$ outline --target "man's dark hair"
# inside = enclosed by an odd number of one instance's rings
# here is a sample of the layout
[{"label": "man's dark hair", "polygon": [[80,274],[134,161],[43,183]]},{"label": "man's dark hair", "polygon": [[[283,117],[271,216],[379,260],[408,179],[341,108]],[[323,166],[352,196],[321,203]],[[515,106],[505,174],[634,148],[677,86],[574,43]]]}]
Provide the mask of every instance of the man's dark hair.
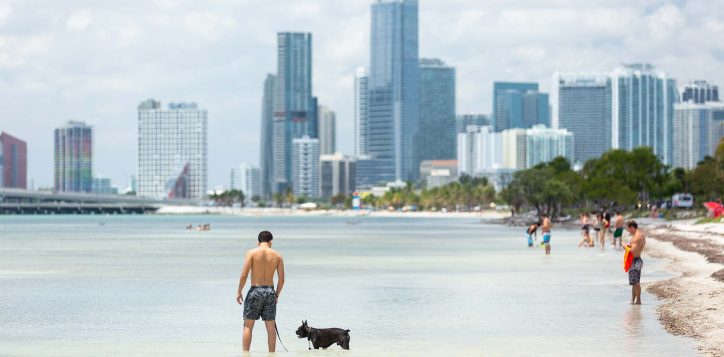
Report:
[{"label": "man's dark hair", "polygon": [[548,218],[549,217],[547,213],[543,213],[541,216],[541,217]]},{"label": "man's dark hair", "polygon": [[261,243],[267,242],[267,243],[272,241],[273,237],[272,233],[268,231],[263,231],[259,233],[258,238],[258,242]]},{"label": "man's dark hair", "polygon": [[637,229],[638,227],[637,223],[633,220],[632,220],[627,223],[627,227]]},{"label": "man's dark hair", "polygon": [[615,211],[616,216],[617,215],[620,215],[621,214],[620,211]]}]

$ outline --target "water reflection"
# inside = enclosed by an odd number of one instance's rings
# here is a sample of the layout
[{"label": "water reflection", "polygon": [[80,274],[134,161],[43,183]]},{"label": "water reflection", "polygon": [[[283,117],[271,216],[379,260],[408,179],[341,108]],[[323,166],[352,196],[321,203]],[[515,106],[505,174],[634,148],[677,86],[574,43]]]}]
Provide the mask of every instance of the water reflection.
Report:
[{"label": "water reflection", "polygon": [[628,311],[624,314],[623,324],[625,332],[624,337],[626,350],[633,352],[640,348],[640,345],[644,334],[643,323],[643,316],[641,311],[642,305],[630,305]]}]

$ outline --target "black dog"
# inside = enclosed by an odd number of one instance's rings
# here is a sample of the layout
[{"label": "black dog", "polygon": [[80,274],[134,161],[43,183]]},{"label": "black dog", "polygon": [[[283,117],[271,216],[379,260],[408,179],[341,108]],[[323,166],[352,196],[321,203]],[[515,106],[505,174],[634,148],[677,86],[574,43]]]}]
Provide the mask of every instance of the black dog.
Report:
[{"label": "black dog", "polygon": [[344,349],[349,350],[350,335],[349,334],[350,330],[335,328],[319,329],[313,328],[307,325],[307,321],[303,321],[301,326],[297,329],[296,333],[299,338],[306,338],[310,341],[315,349],[321,348],[325,349],[335,343],[336,343]]}]

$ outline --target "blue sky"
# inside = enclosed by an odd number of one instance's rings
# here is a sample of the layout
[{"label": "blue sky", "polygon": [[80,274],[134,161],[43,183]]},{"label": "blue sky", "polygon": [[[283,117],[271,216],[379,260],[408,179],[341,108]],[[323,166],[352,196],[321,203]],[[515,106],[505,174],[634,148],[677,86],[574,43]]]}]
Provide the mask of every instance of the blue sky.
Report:
[{"label": "blue sky", "polygon": [[[95,127],[95,174],[110,176],[119,187],[127,184],[126,177],[136,171],[136,105],[149,97],[164,102],[193,101],[209,111],[209,188],[227,183],[228,169],[241,162],[258,163],[259,129],[262,87],[265,74],[276,70],[276,31],[308,31],[313,33],[314,90],[320,101],[337,112],[338,148],[351,153],[352,121],[352,81],[356,66],[368,66],[370,0],[127,1],[0,1],[0,129],[29,142],[29,175],[37,187],[52,185],[52,129],[70,119],[86,121]],[[724,0],[696,1],[615,0],[607,1],[538,1],[420,0],[420,56],[440,58],[457,68],[458,113],[490,111],[493,80],[537,81],[547,91],[553,72],[608,70],[620,63],[649,61],[681,82],[703,78],[724,85]]]}]

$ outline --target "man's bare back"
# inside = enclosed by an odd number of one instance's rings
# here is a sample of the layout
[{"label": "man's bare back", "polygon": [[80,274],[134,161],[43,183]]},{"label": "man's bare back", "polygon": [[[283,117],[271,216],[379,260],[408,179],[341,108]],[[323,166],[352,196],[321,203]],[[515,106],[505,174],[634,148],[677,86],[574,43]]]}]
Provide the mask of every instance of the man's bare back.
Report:
[{"label": "man's bare back", "polygon": [[615,224],[614,227],[617,228],[623,228],[625,224],[625,221],[623,216],[619,214],[618,214],[616,218]]},{"label": "man's bare back", "polygon": [[248,251],[246,256],[246,260],[251,262],[251,285],[264,285],[268,286],[274,284],[273,278],[275,273],[279,267],[282,260],[281,255],[271,248],[262,246]]}]

